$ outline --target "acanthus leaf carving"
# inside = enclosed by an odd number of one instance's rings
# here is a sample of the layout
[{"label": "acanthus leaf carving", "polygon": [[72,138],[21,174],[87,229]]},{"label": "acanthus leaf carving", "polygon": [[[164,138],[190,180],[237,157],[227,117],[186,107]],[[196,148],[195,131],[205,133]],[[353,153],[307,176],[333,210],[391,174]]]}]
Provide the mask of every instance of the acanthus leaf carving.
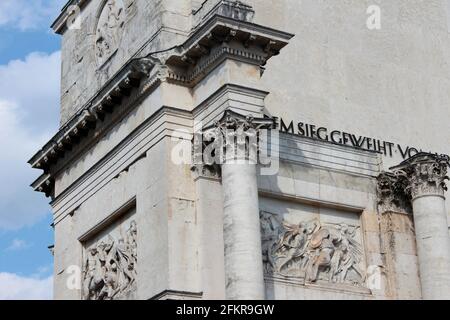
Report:
[{"label": "acanthus leaf carving", "polygon": [[402,176],[407,181],[405,191],[413,199],[425,195],[437,195],[444,196],[444,192],[448,190],[446,182],[449,178],[447,174],[450,163],[450,157],[446,155],[442,155],[426,153],[420,153],[415,156],[405,161],[392,169],[397,176]]},{"label": "acanthus leaf carving", "polygon": [[194,150],[194,154],[202,154],[205,156],[203,160],[207,165],[220,164],[232,161],[248,160],[254,163],[258,162],[257,161],[259,149],[259,135],[262,130],[271,130],[274,126],[274,120],[271,118],[255,118],[250,115],[245,116],[228,109],[220,120],[215,121],[213,125],[204,129],[201,138],[203,144],[194,142],[194,146],[198,146],[197,150]]},{"label": "acanthus leaf carving", "polygon": [[378,207],[380,213],[395,212],[405,213],[409,213],[412,211],[411,206],[410,195],[406,192],[408,183],[407,178],[403,175],[397,172],[398,173],[382,172],[377,178],[377,185]]}]

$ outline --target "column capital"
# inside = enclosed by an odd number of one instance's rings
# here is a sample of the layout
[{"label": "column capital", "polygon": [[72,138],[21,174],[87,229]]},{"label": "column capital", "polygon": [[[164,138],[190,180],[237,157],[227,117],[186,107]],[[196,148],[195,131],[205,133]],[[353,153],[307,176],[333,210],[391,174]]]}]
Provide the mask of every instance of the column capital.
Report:
[{"label": "column capital", "polygon": [[391,168],[397,176],[402,176],[407,182],[406,191],[413,200],[422,196],[431,195],[444,197],[445,191],[448,190],[446,182],[449,178],[447,174],[450,163],[450,157],[446,155],[442,155],[427,153],[420,153],[405,161],[398,166]]},{"label": "column capital", "polygon": [[408,214],[412,212],[411,206],[411,202],[409,196],[405,191],[408,183],[406,179],[403,175],[399,175],[394,173],[386,172],[382,172],[377,178],[378,209],[380,213],[395,212]]},{"label": "column capital", "polygon": [[[213,156],[215,164],[233,163],[239,163],[243,161],[246,163],[256,164],[258,156],[259,136],[261,130],[269,130],[275,128],[275,122],[273,118],[256,118],[250,115],[246,116],[227,109],[221,119],[214,122],[211,126],[207,127],[203,130],[203,142],[207,144]],[[206,163],[212,164],[211,159]]]}]

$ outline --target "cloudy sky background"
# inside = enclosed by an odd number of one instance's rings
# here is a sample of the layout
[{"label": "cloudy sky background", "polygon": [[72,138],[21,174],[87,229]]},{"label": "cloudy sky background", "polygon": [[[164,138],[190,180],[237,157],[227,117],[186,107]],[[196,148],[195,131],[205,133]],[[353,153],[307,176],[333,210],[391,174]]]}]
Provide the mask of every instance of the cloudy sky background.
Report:
[{"label": "cloudy sky background", "polygon": [[67,0],[0,0],[0,144],[1,148],[0,163],[0,238],[0,299],[52,299],[52,267],[53,259],[46,246],[53,244],[53,233],[51,227],[51,216],[47,199],[43,195],[33,192],[29,185],[41,172],[30,168],[26,161],[57,131],[59,116],[60,37],[53,34],[49,27]]}]

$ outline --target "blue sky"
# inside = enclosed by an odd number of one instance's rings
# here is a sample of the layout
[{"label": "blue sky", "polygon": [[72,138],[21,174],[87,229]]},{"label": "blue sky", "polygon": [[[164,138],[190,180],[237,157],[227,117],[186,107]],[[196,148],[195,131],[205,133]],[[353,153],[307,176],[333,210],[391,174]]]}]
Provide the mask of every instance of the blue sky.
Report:
[{"label": "blue sky", "polygon": [[60,37],[52,32],[49,27],[67,0],[0,0],[0,144],[2,151],[0,158],[0,178],[2,182],[0,186],[0,299],[48,299],[52,297],[52,270],[53,259],[46,246],[53,244],[53,231],[50,225],[52,221],[48,200],[41,194],[33,192],[29,185],[41,172],[30,168],[27,161],[58,128],[59,116]]}]

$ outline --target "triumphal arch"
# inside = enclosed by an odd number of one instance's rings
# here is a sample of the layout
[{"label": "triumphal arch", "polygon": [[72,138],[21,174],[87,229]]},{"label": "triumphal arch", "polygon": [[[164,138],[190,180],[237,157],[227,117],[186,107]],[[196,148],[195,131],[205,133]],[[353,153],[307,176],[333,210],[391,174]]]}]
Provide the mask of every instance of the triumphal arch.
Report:
[{"label": "triumphal arch", "polygon": [[31,166],[44,172],[31,186],[51,199],[55,231],[54,263],[55,299],[120,299],[450,299],[449,204],[446,183],[450,149],[449,141],[450,43],[444,1],[382,1],[380,26],[368,27],[367,1],[263,0],[71,0],[51,27],[62,37],[61,114],[60,130],[30,159]]}]

